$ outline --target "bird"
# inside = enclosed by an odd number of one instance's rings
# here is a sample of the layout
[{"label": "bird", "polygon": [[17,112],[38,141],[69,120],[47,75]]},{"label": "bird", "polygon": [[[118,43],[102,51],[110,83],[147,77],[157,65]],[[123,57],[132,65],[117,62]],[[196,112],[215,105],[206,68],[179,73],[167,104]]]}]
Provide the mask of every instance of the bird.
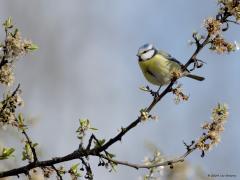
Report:
[{"label": "bird", "polygon": [[147,80],[149,82],[154,85],[161,87],[168,84],[172,81],[173,77],[173,71],[177,71],[181,72],[181,76],[188,77],[199,81],[203,81],[205,78],[203,77],[191,74],[190,71],[185,68],[183,64],[169,54],[161,50],[157,50],[154,46],[155,45],[151,44],[148,43],[143,45],[139,48],[137,55],[138,57],[138,62],[144,76]]}]

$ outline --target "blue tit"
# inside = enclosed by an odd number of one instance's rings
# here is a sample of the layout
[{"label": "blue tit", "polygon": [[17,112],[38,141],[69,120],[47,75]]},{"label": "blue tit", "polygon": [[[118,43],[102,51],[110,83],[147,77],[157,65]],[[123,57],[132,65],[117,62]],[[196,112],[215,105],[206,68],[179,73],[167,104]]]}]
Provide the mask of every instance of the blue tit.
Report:
[{"label": "blue tit", "polygon": [[181,72],[182,76],[188,77],[196,80],[201,81],[205,79],[204,77],[197,76],[192,74],[187,70],[186,69],[183,73],[182,70],[183,64],[180,63],[180,62],[164,51],[158,50],[151,44],[145,44],[139,48],[137,55],[139,59],[139,64],[142,71],[145,77],[149,82],[153,84],[161,87],[162,86],[170,83],[173,77],[173,71],[177,71]]}]

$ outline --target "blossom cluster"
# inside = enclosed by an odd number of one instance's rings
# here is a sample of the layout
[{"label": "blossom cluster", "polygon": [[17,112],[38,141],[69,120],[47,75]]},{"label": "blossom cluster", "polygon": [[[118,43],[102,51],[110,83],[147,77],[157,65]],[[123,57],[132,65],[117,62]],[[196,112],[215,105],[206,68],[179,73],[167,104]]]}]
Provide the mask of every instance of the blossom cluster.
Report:
[{"label": "blossom cluster", "polygon": [[4,127],[2,126],[9,124],[13,126],[18,127],[18,123],[16,119],[16,108],[23,105],[23,101],[20,95],[20,90],[17,90],[14,94],[10,94],[6,95],[6,96],[3,101],[0,102],[0,127]]},{"label": "blossom cluster", "polygon": [[237,46],[236,48],[236,45],[230,42],[227,42],[222,36],[218,35],[211,41],[210,48],[210,49],[216,51],[216,52],[221,54],[222,53],[228,52],[229,53],[236,50]]},{"label": "blossom cluster", "polygon": [[[158,179],[157,175],[160,174],[160,176],[163,176],[164,174],[165,169],[164,166],[156,166],[158,167],[154,167],[150,169],[149,168],[149,173],[143,176],[141,179],[145,180],[154,179]],[[159,150],[156,150],[154,153],[152,158],[151,158],[147,156],[143,159],[144,165],[151,165],[159,163],[165,161],[165,159],[162,154]]]},{"label": "blossom cluster", "polygon": [[211,37],[209,42],[210,44],[210,50],[212,50],[220,54],[225,53],[229,53],[236,50],[237,47],[236,46],[234,43],[228,42],[224,39],[221,33],[222,31],[222,24],[220,20],[210,17],[204,20],[204,26],[208,32],[208,33],[210,36]]},{"label": "blossom cluster", "polygon": [[14,76],[13,72],[14,62],[22,56],[33,50],[37,50],[37,46],[30,41],[27,40],[22,38],[18,29],[16,27],[15,30],[11,18],[8,18],[3,24],[5,31],[6,36],[4,42],[0,44],[0,83],[4,85],[11,86],[14,81]]},{"label": "blossom cluster", "polygon": [[215,145],[217,145],[220,141],[220,135],[224,130],[224,125],[229,115],[228,109],[227,105],[223,104],[218,104],[212,111],[212,115],[211,117],[212,121],[210,122],[206,122],[202,127],[203,129],[207,131],[207,132],[202,135],[197,142],[196,145],[197,148],[203,151],[206,151],[210,149]]},{"label": "blossom cluster", "polygon": [[172,89],[172,93],[176,96],[175,97],[174,99],[176,104],[180,104],[178,103],[182,100],[183,101],[187,101],[189,98],[189,96],[185,95],[183,92],[182,87],[181,89],[181,84],[179,85],[175,88]]},{"label": "blossom cluster", "polygon": [[[238,24],[240,23],[240,1],[238,0],[218,0],[220,7],[218,14],[216,18],[210,17],[206,19],[205,18],[204,24],[203,24],[207,31],[209,36],[210,36],[210,42],[209,40],[210,45],[210,49],[220,54],[224,53],[228,53],[234,51],[238,49],[237,44],[232,43],[225,40],[221,32],[227,30],[230,22]],[[223,24],[224,25],[226,26],[224,28]]]},{"label": "blossom cluster", "polygon": [[12,85],[12,84],[14,81],[14,74],[12,70],[12,66],[10,64],[7,64],[3,65],[0,69],[0,83],[8,86]]},{"label": "blossom cluster", "polygon": [[25,54],[29,52],[29,50],[31,50],[32,43],[29,41],[22,38],[19,31],[17,30],[13,33],[7,33],[6,41],[6,45],[5,47],[7,54],[7,58],[13,59]]},{"label": "blossom cluster", "polygon": [[234,16],[237,22],[240,22],[240,1],[238,0],[218,0],[219,4],[223,5],[221,6],[220,11],[219,13],[223,13],[225,12],[229,13],[233,16]]},{"label": "blossom cluster", "polygon": [[217,20],[211,17],[208,18],[204,20],[204,24],[203,24],[204,26],[207,30],[210,35],[219,35],[221,31],[222,22],[221,24],[220,20]]}]

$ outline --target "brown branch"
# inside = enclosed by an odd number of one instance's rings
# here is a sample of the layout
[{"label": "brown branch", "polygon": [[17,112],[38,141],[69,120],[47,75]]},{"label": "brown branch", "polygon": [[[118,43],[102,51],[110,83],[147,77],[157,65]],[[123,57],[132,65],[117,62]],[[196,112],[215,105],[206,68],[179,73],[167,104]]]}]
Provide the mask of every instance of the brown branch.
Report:
[{"label": "brown branch", "polygon": [[27,141],[27,142],[29,145],[33,155],[33,161],[35,164],[38,160],[35,148],[33,146],[32,142],[29,137],[25,130],[23,129],[22,128],[22,133],[25,137]]},{"label": "brown branch", "polygon": [[17,88],[13,91],[11,95],[4,100],[3,99],[4,103],[0,111],[0,115],[1,115],[3,111],[4,111],[8,104],[8,100],[14,96],[15,96],[19,89],[20,88],[20,84],[18,84]]},{"label": "brown branch", "polygon": [[229,22],[239,25],[240,25],[240,23],[236,21],[226,19],[228,20],[225,21]]},{"label": "brown branch", "polygon": [[5,37],[4,46],[2,47],[3,49],[3,54],[0,64],[0,69],[6,64],[8,63],[8,60],[6,59],[8,54],[7,43],[8,30],[9,29],[5,28]]},{"label": "brown branch", "polygon": [[56,157],[50,160],[42,161],[33,162],[21,167],[13,169],[6,171],[0,172],[0,178],[11,176],[16,176],[20,174],[28,174],[28,172],[32,169],[39,167],[43,167],[50,166],[60,163],[73,160],[76,159],[80,159],[78,158],[84,157],[89,155],[89,152],[76,150],[76,151],[73,152],[65,156],[61,157]]},{"label": "brown branch", "polygon": [[130,167],[137,169],[149,169],[161,166],[170,166],[176,163],[183,162],[187,156],[193,152],[193,151],[197,149],[198,148],[194,147],[190,149],[185,153],[181,156],[177,158],[170,160],[165,161],[157,163],[155,163],[148,165],[140,164],[130,163],[126,161],[121,161],[110,158],[108,156],[104,155],[101,154],[101,157],[107,160],[116,164],[122,165]]},{"label": "brown branch", "polygon": [[85,177],[86,179],[93,180],[93,175],[92,170],[90,164],[86,162],[83,158],[80,158],[80,159],[82,163],[85,167],[86,172],[87,170]]},{"label": "brown branch", "polygon": [[61,180],[63,180],[62,176],[59,172],[57,168],[53,165],[51,167],[53,168],[57,175],[57,177]]},{"label": "brown branch", "polygon": [[196,42],[197,47],[195,51],[192,55],[188,61],[184,66],[183,69],[187,69],[191,63],[195,63],[197,62],[197,58],[196,58],[199,53],[203,48],[204,47],[209,43],[210,37],[211,37],[209,33],[208,32],[207,38],[206,36],[205,40],[201,43],[200,44],[199,41],[197,41],[198,43],[197,44]]},{"label": "brown branch", "polygon": [[[86,149],[89,150],[90,150],[92,143],[93,139],[95,139],[95,138],[94,134],[92,134],[89,139],[89,141]],[[80,145],[79,149],[81,147]]]}]

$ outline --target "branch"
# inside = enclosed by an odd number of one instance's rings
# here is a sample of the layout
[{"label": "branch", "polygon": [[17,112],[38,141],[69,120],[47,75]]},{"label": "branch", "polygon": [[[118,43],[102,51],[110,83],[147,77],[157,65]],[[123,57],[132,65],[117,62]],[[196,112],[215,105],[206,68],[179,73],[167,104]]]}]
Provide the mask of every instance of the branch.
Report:
[{"label": "branch", "polygon": [[85,177],[86,179],[93,180],[93,175],[92,170],[90,164],[86,162],[83,158],[80,158],[80,159],[82,163],[85,167],[86,171],[87,171]]},{"label": "branch", "polygon": [[3,49],[3,53],[4,53],[1,60],[0,65],[0,69],[6,64],[8,63],[8,60],[6,59],[8,54],[8,51],[6,47],[7,47],[7,38],[8,30],[9,29],[5,28],[5,39]]},{"label": "branch", "polygon": [[124,161],[114,160],[114,159],[107,157],[109,156],[103,155],[101,153],[101,157],[107,160],[116,164],[118,164],[130,167],[137,169],[150,169],[155,167],[164,166],[170,166],[174,164],[179,162],[183,162],[187,156],[193,152],[193,151],[197,149],[196,145],[195,147],[192,148],[187,151],[186,153],[179,157],[174,159],[161,162],[157,163],[154,163],[149,165],[129,163],[130,162]]},{"label": "branch", "polygon": [[226,21],[229,22],[239,25],[240,25],[240,23],[239,22],[227,19]]},{"label": "branch", "polygon": [[63,179],[57,168],[53,165],[51,167],[53,168],[56,173],[58,178],[61,180],[63,180]]},{"label": "branch", "polygon": [[206,36],[205,40],[201,43],[200,44],[198,40],[197,42],[199,43],[196,43],[197,47],[195,51],[190,58],[186,64],[184,65],[183,70],[186,70],[191,63],[194,63],[194,68],[190,70],[192,71],[193,69],[194,71],[197,62],[197,58],[196,58],[199,53],[203,48],[204,47],[208,44],[211,36],[208,32],[207,38]]},{"label": "branch", "polygon": [[27,142],[29,145],[33,155],[33,161],[35,164],[38,160],[35,148],[33,147],[32,142],[24,129],[22,129],[22,133],[25,137],[27,141]]},{"label": "branch", "polygon": [[6,171],[0,172],[0,178],[17,175],[22,174],[28,174],[28,172],[32,169],[39,167],[43,167],[50,166],[63,162],[70,161],[76,159],[80,159],[78,158],[84,157],[89,155],[89,152],[76,150],[76,151],[73,152],[65,156],[61,157],[56,157],[50,160],[43,161],[39,161],[30,163],[27,165],[14,169]]},{"label": "branch", "polygon": [[18,91],[20,87],[20,84],[18,84],[17,88],[13,91],[11,95],[4,100],[5,102],[2,107],[0,111],[0,115],[1,115],[7,106],[8,104],[8,100],[14,96],[15,96]]}]

